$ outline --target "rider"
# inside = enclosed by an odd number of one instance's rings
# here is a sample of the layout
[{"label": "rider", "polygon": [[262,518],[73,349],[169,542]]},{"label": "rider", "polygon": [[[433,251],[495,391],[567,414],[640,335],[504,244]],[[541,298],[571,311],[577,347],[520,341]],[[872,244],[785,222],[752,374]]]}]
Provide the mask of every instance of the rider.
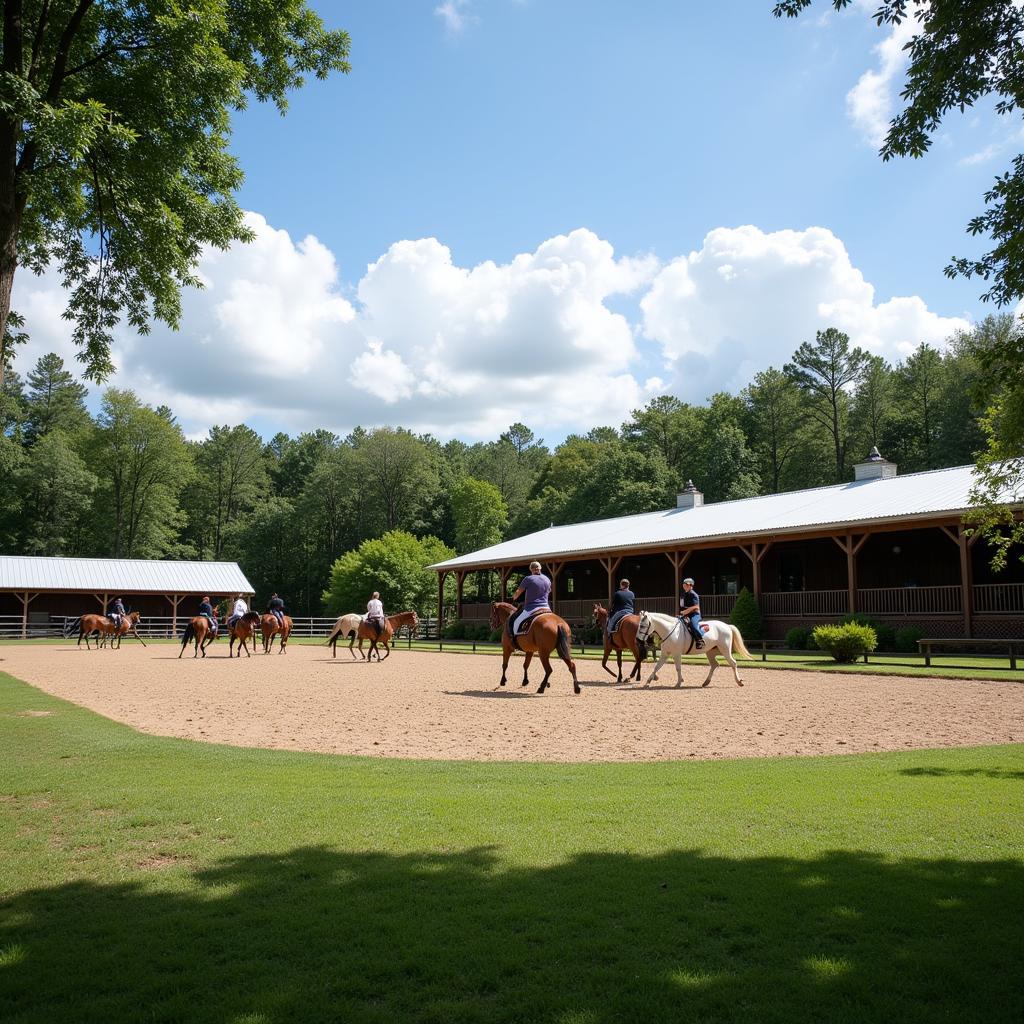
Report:
[{"label": "rider", "polygon": [[126,613],[124,605],[121,597],[116,597],[108,607],[107,613],[107,617],[111,619],[116,629],[120,629],[121,619]]},{"label": "rider", "polygon": [[283,600],[274,592],[269,599],[267,609],[269,613],[274,615],[277,619],[280,627],[284,629],[284,610],[285,606]]},{"label": "rider", "polygon": [[700,628],[701,619],[699,594],[694,590],[694,579],[688,577],[683,580],[682,584],[684,592],[680,600],[681,619],[691,633],[696,649],[703,649],[705,645],[703,634]]},{"label": "rider", "polygon": [[366,619],[367,623],[373,627],[376,633],[376,638],[379,639],[383,631],[385,623],[385,618],[383,606],[379,592],[374,591],[370,599],[367,604],[367,610]]},{"label": "rider", "polygon": [[232,626],[236,623],[247,613],[248,609],[247,605],[243,598],[239,595],[236,599],[233,606],[231,614],[227,622],[227,626]]},{"label": "rider", "polygon": [[521,624],[538,612],[545,611],[551,611],[549,601],[551,590],[551,583],[548,577],[541,574],[541,563],[534,561],[529,565],[530,575],[523,577],[519,586],[512,598],[513,603],[521,596],[525,597],[523,610],[516,617],[511,626],[511,634],[514,639]]},{"label": "rider", "polygon": [[622,579],[619,584],[619,588],[613,595],[610,603],[609,614],[606,628],[608,636],[612,636],[615,632],[623,618],[627,615],[635,614],[635,594],[630,588],[630,580]]},{"label": "rider", "polygon": [[216,616],[209,596],[204,596],[198,608],[198,615],[207,618],[212,633],[216,634],[218,628]]}]

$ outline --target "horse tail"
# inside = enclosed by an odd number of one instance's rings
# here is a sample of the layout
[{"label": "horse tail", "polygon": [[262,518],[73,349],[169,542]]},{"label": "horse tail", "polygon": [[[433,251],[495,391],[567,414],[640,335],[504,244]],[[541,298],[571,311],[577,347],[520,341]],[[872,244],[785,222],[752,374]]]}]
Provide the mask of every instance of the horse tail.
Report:
[{"label": "horse tail", "polygon": [[334,629],[330,635],[325,641],[324,646],[330,646],[336,644],[338,638],[340,634],[340,627]]},{"label": "horse tail", "polygon": [[568,664],[572,662],[570,646],[570,633],[568,625],[564,624],[558,625],[557,632],[556,647],[559,657]]},{"label": "horse tail", "polygon": [[194,627],[191,620],[186,626],[183,636],[182,643],[183,649],[193,637],[194,631]]},{"label": "horse tail", "polygon": [[746,647],[742,637],[738,629],[734,624],[730,626],[733,642],[733,650],[739,653],[741,657],[752,660],[752,656]]}]

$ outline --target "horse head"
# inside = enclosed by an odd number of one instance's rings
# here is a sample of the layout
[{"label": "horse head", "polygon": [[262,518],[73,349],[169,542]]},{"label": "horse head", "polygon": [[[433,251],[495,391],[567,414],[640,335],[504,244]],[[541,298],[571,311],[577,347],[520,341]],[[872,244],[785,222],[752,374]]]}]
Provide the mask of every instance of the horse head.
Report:
[{"label": "horse head", "polygon": [[125,617],[125,621],[126,621],[134,626],[139,622],[141,617],[139,612],[135,611],[130,611]]},{"label": "horse head", "polygon": [[498,629],[501,623],[499,616],[499,602],[491,602],[490,618],[489,621],[490,627],[492,631]]},{"label": "horse head", "polygon": [[240,621],[255,624],[260,623],[261,619],[260,613],[254,610],[249,610],[241,617]]},{"label": "horse head", "polygon": [[607,621],[608,611],[600,603],[595,603],[592,614],[595,620],[598,624],[602,624]]}]

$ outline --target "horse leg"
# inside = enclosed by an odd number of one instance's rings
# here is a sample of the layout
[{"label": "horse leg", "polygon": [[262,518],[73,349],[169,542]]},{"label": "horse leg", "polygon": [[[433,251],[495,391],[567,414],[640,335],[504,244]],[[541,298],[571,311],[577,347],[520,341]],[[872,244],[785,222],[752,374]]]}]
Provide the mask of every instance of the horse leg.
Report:
[{"label": "horse leg", "polygon": [[383,643],[385,651],[384,660],[386,660],[390,655],[389,637],[383,636],[381,642]]},{"label": "horse leg", "polygon": [[502,652],[503,656],[501,680],[498,686],[505,687],[507,679],[507,669],[511,653],[511,646],[507,637],[507,631],[503,630],[502,639]]},{"label": "horse leg", "polygon": [[602,661],[602,667],[609,675],[613,674],[607,665],[611,650],[611,645],[610,638],[605,631],[604,644],[604,653]]},{"label": "horse leg", "polygon": [[524,677],[521,686],[525,688],[528,684],[528,669],[532,659],[534,652],[526,652],[524,662]]},{"label": "horse leg", "polygon": [[543,668],[544,666],[545,673],[537,693],[542,694],[549,685],[549,678],[552,672],[552,668],[548,654],[540,650],[539,655]]},{"label": "horse leg", "polygon": [[635,679],[639,680],[641,672],[641,661],[638,647],[633,646],[632,651],[635,661],[634,665],[628,678],[629,682]]},{"label": "horse leg", "polygon": [[710,683],[712,677],[717,666],[717,658],[716,653],[706,652],[706,656],[709,663],[709,671],[701,687],[707,687]]},{"label": "horse leg", "polygon": [[675,654],[674,658],[677,674],[677,679],[676,688],[680,688],[683,682],[682,669],[682,652]]},{"label": "horse leg", "polygon": [[657,679],[658,673],[667,661],[668,655],[663,646],[653,669],[647,680],[644,684],[645,687],[649,685],[652,681]]},{"label": "horse leg", "polygon": [[578,681],[575,663],[571,656],[571,635],[562,634],[561,627],[558,627],[556,642],[556,650],[559,656],[569,669],[572,676],[573,682],[574,693],[578,695],[581,691]]},{"label": "horse leg", "polygon": [[616,651],[617,659],[617,668],[618,672],[617,679],[617,685],[621,685],[623,681],[622,672],[622,649],[618,648]]}]

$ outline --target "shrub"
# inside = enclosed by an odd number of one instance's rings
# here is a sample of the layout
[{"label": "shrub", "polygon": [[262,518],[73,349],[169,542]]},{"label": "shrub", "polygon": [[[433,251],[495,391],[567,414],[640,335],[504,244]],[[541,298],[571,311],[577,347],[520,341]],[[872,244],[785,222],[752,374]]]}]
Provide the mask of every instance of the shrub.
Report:
[{"label": "shrub", "polygon": [[877,645],[877,637],[874,630],[869,626],[856,623],[848,623],[834,626],[823,625],[815,628],[812,634],[818,646],[832,655],[836,661],[846,663],[854,662],[865,653],[875,650]]},{"label": "shrub", "polygon": [[762,616],[756,600],[745,586],[739,593],[730,618],[730,623],[738,628],[743,638],[747,643],[760,641],[763,637],[763,627]]},{"label": "shrub", "polygon": [[917,653],[918,649],[917,643],[924,635],[923,631],[917,627],[913,626],[905,626],[895,632],[895,647],[897,651],[911,653]]},{"label": "shrub", "polygon": [[455,621],[444,627],[443,635],[445,639],[464,639],[466,634],[466,624],[460,621]]},{"label": "shrub", "polygon": [[821,649],[816,641],[813,628],[808,633],[806,640],[806,645],[805,649],[809,651],[818,651]]},{"label": "shrub", "polygon": [[785,639],[785,645],[787,649],[796,650],[801,650],[806,649],[810,631],[802,627],[794,627],[787,632]]},{"label": "shrub", "polygon": [[874,626],[878,642],[878,650],[885,651],[892,651],[896,649],[896,630],[891,625],[880,623]]},{"label": "shrub", "polygon": [[492,641],[501,641],[502,637],[502,629],[497,629],[489,631],[489,639]]}]

